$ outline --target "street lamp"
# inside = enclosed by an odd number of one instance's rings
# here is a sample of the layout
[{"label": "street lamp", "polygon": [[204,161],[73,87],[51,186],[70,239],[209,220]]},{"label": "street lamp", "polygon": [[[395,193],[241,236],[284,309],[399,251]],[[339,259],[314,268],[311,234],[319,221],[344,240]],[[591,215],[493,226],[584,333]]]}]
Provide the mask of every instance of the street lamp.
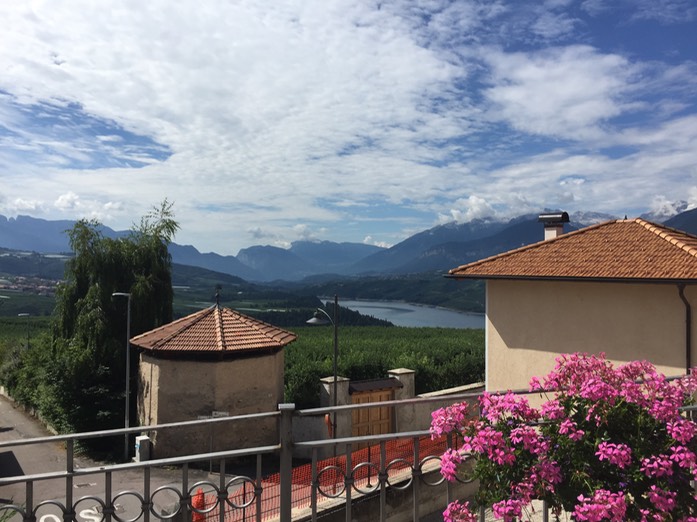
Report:
[{"label": "street lamp", "polygon": [[28,313],[20,313],[16,316],[21,317],[25,317],[27,318],[26,323],[26,348],[29,349],[30,329],[29,320],[30,314]]},{"label": "street lamp", "polygon": [[333,408],[334,406],[332,425],[332,438],[336,438],[337,430],[336,414],[337,400],[337,373],[338,351],[338,296],[334,295],[334,302],[333,319],[323,308],[318,308],[311,319],[307,320],[306,323],[312,325],[324,325],[333,324]]},{"label": "street lamp", "polygon": [[[125,429],[130,427],[129,417],[130,405],[130,336],[131,310],[131,294],[122,292],[113,292],[112,297],[127,297],[127,317],[126,340],[126,361],[125,384]],[[124,461],[128,460],[129,453],[128,446],[128,433],[124,433]]]}]

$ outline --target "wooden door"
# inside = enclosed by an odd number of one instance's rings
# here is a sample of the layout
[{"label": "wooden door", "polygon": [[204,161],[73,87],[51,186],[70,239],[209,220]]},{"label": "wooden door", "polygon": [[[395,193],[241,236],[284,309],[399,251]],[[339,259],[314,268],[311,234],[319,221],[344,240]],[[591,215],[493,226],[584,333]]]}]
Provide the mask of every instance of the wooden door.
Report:
[{"label": "wooden door", "polygon": [[[389,406],[378,407],[353,410],[352,415],[352,436],[362,436],[392,433],[393,429],[393,407]],[[386,401],[390,401],[394,399],[394,391],[390,389],[355,392],[352,396],[352,404],[361,404]]]}]

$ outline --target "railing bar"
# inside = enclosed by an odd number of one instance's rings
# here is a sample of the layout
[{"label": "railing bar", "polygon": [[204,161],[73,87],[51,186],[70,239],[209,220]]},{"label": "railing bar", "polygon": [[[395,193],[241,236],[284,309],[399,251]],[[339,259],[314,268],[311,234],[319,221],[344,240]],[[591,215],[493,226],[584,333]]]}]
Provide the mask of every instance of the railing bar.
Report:
[{"label": "railing bar", "polygon": [[344,479],[346,500],[345,507],[345,518],[346,522],[352,522],[351,511],[352,504],[351,503],[352,496],[353,478],[351,446],[351,442],[346,444],[345,459],[345,466]]},{"label": "railing bar", "polygon": [[355,437],[348,437],[332,439],[323,439],[308,441],[295,442],[294,446],[299,447],[330,446],[334,444],[343,444],[347,443],[358,444],[371,441],[375,442],[409,438],[418,437],[430,437],[430,430],[419,430],[417,431],[401,432],[385,434],[368,435]]},{"label": "railing bar", "polygon": [[[352,410],[400,405],[407,405],[424,403],[461,402],[464,400],[477,398],[481,396],[483,392],[468,392],[436,397],[423,397],[366,403],[341,405],[297,410],[298,416],[318,416],[337,411],[348,411]],[[527,389],[512,390],[513,393],[524,394],[535,394],[542,393],[538,391],[531,392]],[[483,389],[484,384],[480,385]],[[492,392],[494,395],[498,392]]]},{"label": "railing bar", "polygon": [[26,484],[25,495],[25,512],[24,520],[27,522],[34,522],[36,519],[34,514],[33,487],[33,482],[28,480]]},{"label": "railing bar", "polygon": [[[186,456],[154,460],[142,462],[134,462],[123,464],[117,464],[110,466],[111,470],[118,471],[140,469],[146,468],[174,466],[204,460],[211,458],[233,458],[243,456],[256,455],[257,453],[270,454],[277,452],[280,447],[278,444],[273,446],[265,446],[253,448],[247,448],[239,450],[232,450],[210,454],[206,453]],[[64,472],[53,472],[2,478],[0,478],[0,486],[7,485],[28,480],[45,480],[63,478],[68,474]],[[81,476],[95,474],[100,474],[104,471],[103,467],[81,468],[73,471],[72,476]]]},{"label": "railing bar", "polygon": [[386,489],[387,485],[386,456],[386,441],[380,441],[380,462],[378,479],[380,484],[380,522],[386,522]]},{"label": "railing bar", "polygon": [[152,500],[150,495],[151,487],[151,472],[150,468],[145,468],[143,475],[143,486],[144,490],[143,495],[143,502],[142,506],[143,522],[149,522],[150,518],[150,512],[152,505]]},{"label": "railing bar", "polygon": [[317,468],[318,464],[318,448],[313,448],[312,452],[311,475],[312,473],[311,484],[311,522],[317,522],[317,512],[318,490],[319,485],[318,476],[318,472]]},{"label": "railing bar", "polygon": [[420,465],[419,442],[418,437],[413,439],[413,454],[412,477],[413,512],[413,521],[420,521],[420,488],[421,472]]},{"label": "railing bar", "polygon": [[105,473],[105,501],[106,505],[104,509],[104,513],[105,517],[104,522],[111,522],[112,516],[114,511],[112,495],[112,472],[107,470]]},{"label": "railing bar", "polygon": [[71,438],[66,444],[66,501],[65,506],[67,511],[63,516],[71,516],[74,521],[75,516],[73,504],[73,490],[74,458],[74,442]]},{"label": "railing bar", "polygon": [[262,496],[263,492],[262,483],[262,455],[258,453],[256,463],[256,482],[255,486],[256,504],[256,522],[261,522],[262,516]]},{"label": "railing bar", "polygon": [[295,405],[291,403],[287,404],[281,404],[278,406],[281,413],[279,424],[280,458],[279,468],[280,478],[280,520],[283,522],[290,522],[292,513],[292,464],[293,448],[292,433],[293,417],[295,410]]},{"label": "railing bar", "polygon": [[[226,463],[224,458],[220,460],[219,467],[219,492],[218,496],[219,508],[219,522],[225,522],[225,518],[226,498],[228,497],[228,493],[225,485],[226,479],[225,475],[226,473]],[[234,518],[234,511],[233,516]]]},{"label": "railing bar", "polygon": [[542,522],[548,522],[549,520],[549,508],[548,504],[546,500],[543,500],[542,505]]},{"label": "railing bar", "polygon": [[[449,480],[445,480],[446,486],[446,505],[449,505],[452,501],[452,494],[453,494],[451,482]],[[448,433],[446,437],[446,448],[453,448],[453,437],[452,433]]]},{"label": "railing bar", "polygon": [[191,502],[191,497],[189,492],[188,475],[189,468],[188,463],[184,463],[182,467],[182,498],[180,502],[180,509],[184,516],[185,522],[191,522],[192,517]]},{"label": "railing bar", "polygon": [[10,446],[29,445],[33,444],[62,442],[72,440],[79,440],[136,433],[140,434],[144,430],[153,431],[184,427],[204,425],[216,423],[261,419],[280,416],[278,411],[267,412],[230,416],[225,416],[199,420],[184,421],[172,423],[105,430],[39,437],[28,439],[17,439],[9,441],[0,442],[0,448]]}]

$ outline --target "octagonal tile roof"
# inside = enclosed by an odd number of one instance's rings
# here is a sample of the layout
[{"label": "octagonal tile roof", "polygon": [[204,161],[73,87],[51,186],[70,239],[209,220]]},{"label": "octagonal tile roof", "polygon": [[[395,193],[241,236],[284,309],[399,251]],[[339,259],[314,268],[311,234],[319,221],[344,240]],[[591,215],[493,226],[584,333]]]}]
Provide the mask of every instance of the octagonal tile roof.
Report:
[{"label": "octagonal tile roof", "polygon": [[231,309],[213,305],[213,306],[132,338],[131,343],[145,350],[156,352],[208,352],[231,353],[280,348],[294,341],[298,337],[293,333],[240,313]]}]

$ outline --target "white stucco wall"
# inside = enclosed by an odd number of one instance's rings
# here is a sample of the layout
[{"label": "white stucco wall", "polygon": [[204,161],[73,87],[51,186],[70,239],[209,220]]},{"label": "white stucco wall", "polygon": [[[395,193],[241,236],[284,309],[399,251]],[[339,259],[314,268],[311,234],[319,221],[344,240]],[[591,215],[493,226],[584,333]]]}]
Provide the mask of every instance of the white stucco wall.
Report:
[{"label": "white stucco wall", "polygon": [[[677,285],[491,280],[487,282],[487,306],[486,329],[487,349],[486,384],[488,391],[527,388],[531,376],[543,376],[553,369],[555,357],[560,353],[585,352],[605,352],[610,360],[620,363],[632,360],[649,360],[665,375],[679,375],[685,372],[685,307],[679,296]],[[685,293],[693,307],[697,307],[697,288],[688,286]],[[693,365],[697,363],[695,359],[695,335],[692,343]]]}]

